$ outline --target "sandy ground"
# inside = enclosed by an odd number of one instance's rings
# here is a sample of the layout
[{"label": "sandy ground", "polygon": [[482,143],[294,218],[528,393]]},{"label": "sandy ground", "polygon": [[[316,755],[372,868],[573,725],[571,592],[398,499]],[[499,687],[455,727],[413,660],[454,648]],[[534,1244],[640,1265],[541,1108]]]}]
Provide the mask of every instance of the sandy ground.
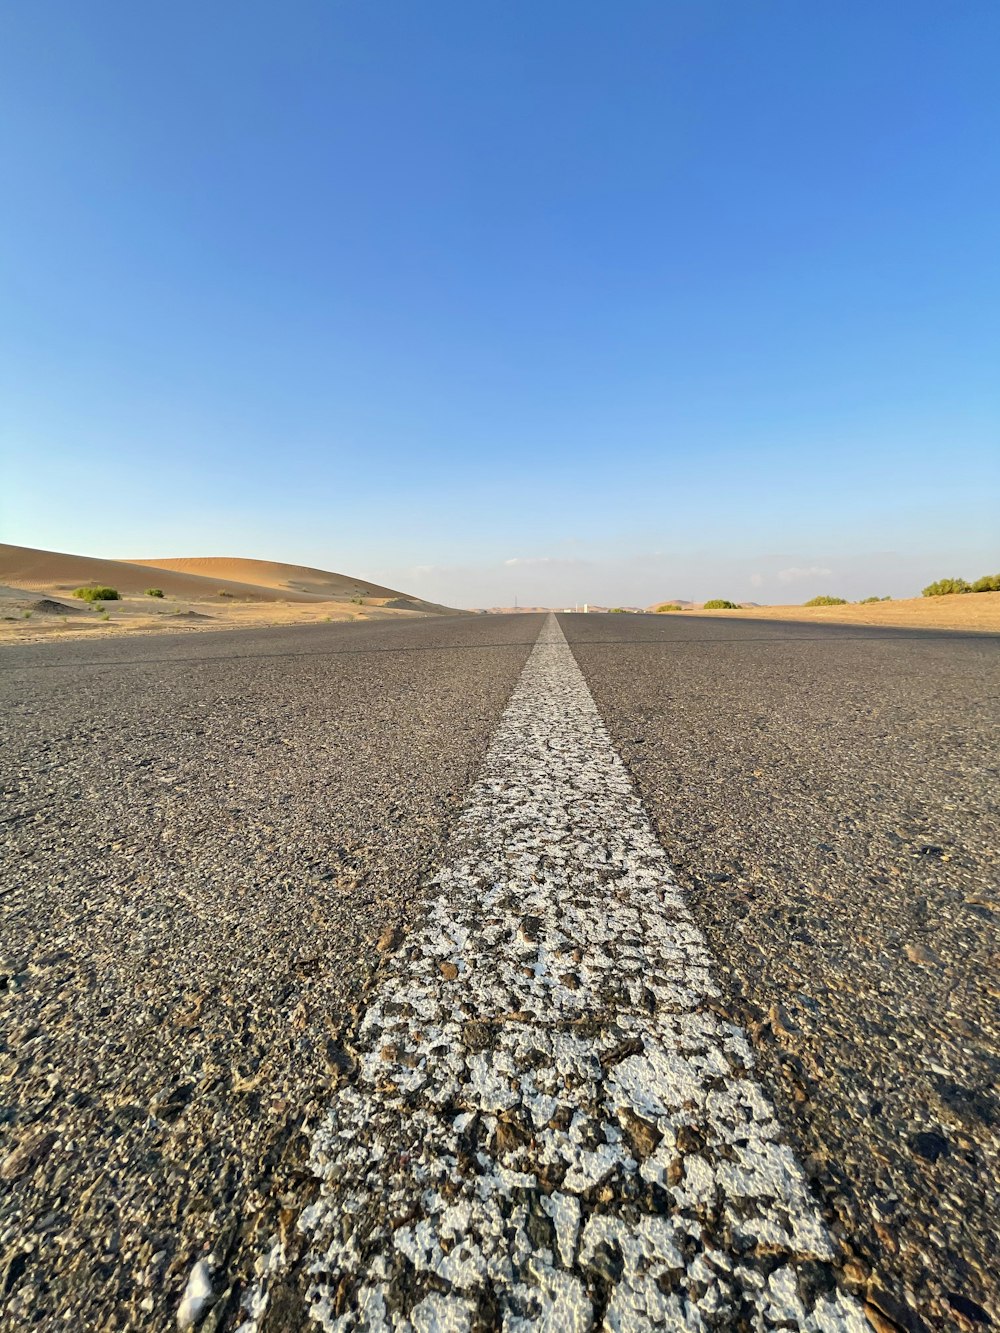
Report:
[{"label": "sandy ground", "polygon": [[[223,558],[170,559],[163,562],[105,560],[0,544],[0,643],[127,633],[248,628],[324,622],[411,618],[450,610],[365,581],[329,571],[265,561]],[[97,606],[73,597],[73,589],[90,584],[114,587],[121,599]],[[146,588],[161,589],[163,598],[148,597]]]},{"label": "sandy ground", "polygon": [[728,618],[780,620],[911,628],[1000,632],[1000,591],[925,598],[921,597],[868,604],[850,604],[826,607],[772,606],[715,611],[692,608],[663,614],[683,617],[692,615]]},{"label": "sandy ground", "polygon": [[53,611],[36,609],[41,598],[11,589],[0,590],[0,643],[11,642],[23,643],[54,639],[115,636],[123,634],[238,629],[348,621],[424,619],[422,611],[396,609],[371,602],[362,606],[337,601],[315,602],[307,605],[284,602],[216,604],[171,599],[125,598],[116,603],[107,603],[103,613],[82,603]]}]

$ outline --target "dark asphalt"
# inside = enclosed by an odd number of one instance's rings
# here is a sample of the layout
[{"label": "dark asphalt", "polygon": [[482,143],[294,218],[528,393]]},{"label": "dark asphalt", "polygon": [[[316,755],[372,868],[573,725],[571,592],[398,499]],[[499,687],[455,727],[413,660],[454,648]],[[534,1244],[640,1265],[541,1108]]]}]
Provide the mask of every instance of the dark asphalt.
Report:
[{"label": "dark asphalt", "polygon": [[326,1102],[348,1059],[337,1039],[377,965],[379,937],[410,919],[421,878],[431,869],[540,626],[540,619],[466,617],[414,622],[69,642],[4,649],[0,658],[3,876],[0,891],[0,1328],[170,1329],[192,1263],[211,1245],[234,1277],[247,1279],[268,1235],[295,1217],[311,1188],[301,1171],[307,1126]]},{"label": "dark asphalt", "polygon": [[729,1015],[748,1027],[788,1130],[847,1255],[845,1271],[855,1291],[873,1301],[871,1314],[910,1328],[983,1329],[1000,1323],[998,1153],[1000,846],[1000,638],[731,620],[616,615],[559,617],[612,736],[629,767],[715,954]]},{"label": "dark asphalt", "polygon": [[[234,1281],[246,1280],[267,1235],[291,1227],[315,1185],[303,1168],[306,1134],[351,1060],[340,1040],[375,973],[385,933],[408,924],[542,621],[541,617],[484,617],[38,644],[0,652],[3,877],[0,886],[0,1328],[169,1329],[193,1261],[210,1245]],[[632,772],[717,958],[726,1013],[749,1028],[766,1081],[846,1255],[845,1275],[884,1328],[983,1329],[1000,1324],[997,1277],[998,861],[1000,638],[689,618],[560,616],[610,732]],[[222,1328],[229,1317],[224,1300],[202,1328]]]}]

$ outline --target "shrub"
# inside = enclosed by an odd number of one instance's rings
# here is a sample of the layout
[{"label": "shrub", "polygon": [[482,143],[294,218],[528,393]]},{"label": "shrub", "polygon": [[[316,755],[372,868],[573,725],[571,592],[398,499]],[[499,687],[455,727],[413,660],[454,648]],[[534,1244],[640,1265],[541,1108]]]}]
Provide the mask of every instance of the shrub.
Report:
[{"label": "shrub", "polygon": [[162,599],[165,595],[161,589],[153,588],[145,589],[145,595],[149,597]]},{"label": "shrub", "polygon": [[234,594],[228,590],[219,590],[218,596],[225,598],[233,598]]},{"label": "shrub", "polygon": [[1000,574],[982,576],[972,584],[971,591],[976,592],[1000,591]]},{"label": "shrub", "polygon": [[681,610],[680,604],[675,603],[664,603],[656,607],[655,613],[666,613]]},{"label": "shrub", "polygon": [[625,613],[625,609],[621,607],[614,607],[609,609],[611,613]]},{"label": "shrub", "polygon": [[965,593],[972,591],[967,581],[961,578],[943,578],[929,585],[922,590],[922,595],[926,597]]},{"label": "shrub", "polygon": [[808,607],[827,606],[842,605],[846,604],[846,599],[839,597],[824,595],[819,595],[807,601],[804,606]]},{"label": "shrub", "polygon": [[77,598],[90,602],[99,602],[120,600],[120,595],[118,591],[109,587],[88,586],[75,589],[72,595]]},{"label": "shrub", "polygon": [[704,609],[739,609],[737,604],[731,601],[724,599],[712,599],[704,603]]}]

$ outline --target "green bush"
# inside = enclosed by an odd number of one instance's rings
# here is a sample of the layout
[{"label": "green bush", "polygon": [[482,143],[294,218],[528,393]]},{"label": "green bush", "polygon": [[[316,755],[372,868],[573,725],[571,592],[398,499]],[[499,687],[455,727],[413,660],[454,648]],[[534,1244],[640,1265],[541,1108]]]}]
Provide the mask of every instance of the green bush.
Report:
[{"label": "green bush", "polygon": [[1000,574],[982,576],[972,584],[972,592],[1000,591]]},{"label": "green bush", "polygon": [[75,589],[72,595],[77,598],[93,603],[98,602],[120,600],[120,595],[118,591],[109,587],[88,586]]},{"label": "green bush", "polygon": [[680,604],[675,603],[664,603],[656,607],[655,613],[666,613],[681,610]]},{"label": "green bush", "polygon": [[610,609],[610,613],[625,613],[625,609],[621,607],[614,607]]},{"label": "green bush", "polygon": [[704,603],[704,609],[739,609],[737,604],[731,601],[724,599],[712,599]]},{"label": "green bush", "polygon": [[807,601],[803,606],[810,607],[825,606],[842,605],[846,604],[846,599],[838,597],[826,595],[819,595]]},{"label": "green bush", "polygon": [[871,596],[859,600],[859,605],[860,605],[891,601],[893,600],[891,596]]},{"label": "green bush", "polygon": [[145,595],[149,597],[162,599],[165,595],[161,589],[153,588],[145,589]]},{"label": "green bush", "polygon": [[926,597],[965,593],[970,592],[971,588],[968,582],[961,578],[943,578],[929,585],[922,590],[922,595]]}]

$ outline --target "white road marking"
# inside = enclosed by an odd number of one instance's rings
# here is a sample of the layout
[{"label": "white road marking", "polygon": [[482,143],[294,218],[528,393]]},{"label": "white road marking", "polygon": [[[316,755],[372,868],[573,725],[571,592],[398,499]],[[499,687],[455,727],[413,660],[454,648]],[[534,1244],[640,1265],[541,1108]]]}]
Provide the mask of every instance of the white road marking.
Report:
[{"label": "white road marking", "polygon": [[[481,1330],[795,1329],[863,1333],[869,1327],[858,1305],[833,1282],[834,1249],[766,1095],[750,1074],[753,1059],[744,1033],[711,1013],[711,959],[555,617],[549,616],[524,669],[463,814],[422,924],[392,957],[358,1034],[359,1076],[340,1093],[314,1138],[310,1165],[322,1183],[320,1197],[299,1221],[308,1237],[312,1316],[326,1329]],[[268,1297],[261,1286],[247,1303],[246,1333],[256,1327]]]}]

